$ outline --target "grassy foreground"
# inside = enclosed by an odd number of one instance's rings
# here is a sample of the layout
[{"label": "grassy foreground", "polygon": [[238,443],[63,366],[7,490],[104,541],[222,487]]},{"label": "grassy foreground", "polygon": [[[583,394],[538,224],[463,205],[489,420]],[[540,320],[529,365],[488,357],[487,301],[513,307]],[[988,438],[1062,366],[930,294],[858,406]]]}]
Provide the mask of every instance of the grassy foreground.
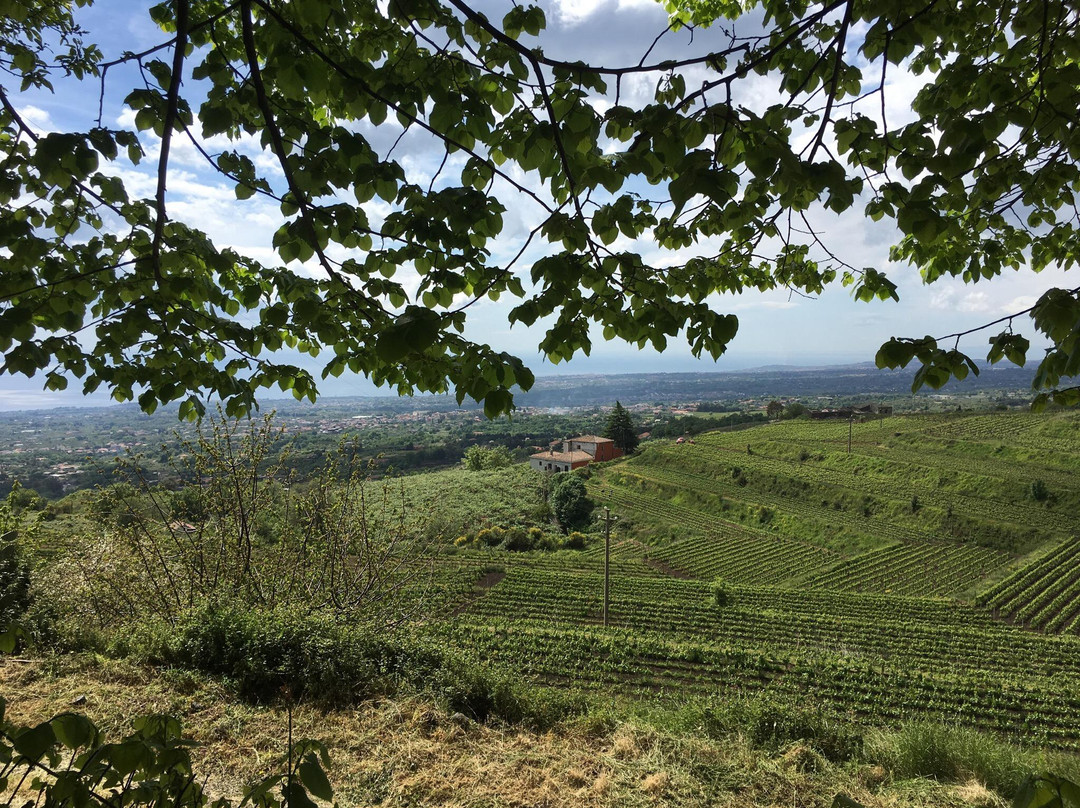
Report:
[{"label": "grassy foreground", "polygon": [[[923,726],[871,737],[862,759],[842,764],[831,763],[800,742],[765,751],[740,734],[710,740],[689,728],[661,727],[646,721],[590,717],[566,723],[544,733],[492,723],[479,724],[419,699],[366,701],[353,710],[326,712],[302,703],[293,710],[293,737],[318,737],[330,747],[336,802],[341,805],[552,806],[720,805],[731,806],[825,806],[841,791],[870,806],[1005,806],[1004,796],[987,787],[986,767],[997,776],[1021,773],[1032,767],[1078,768],[1074,759],[1049,760],[970,734]],[[186,733],[198,741],[195,762],[211,793],[237,797],[245,784],[271,771],[284,750],[289,716],[282,706],[253,706],[239,700],[222,684],[189,672],[162,671],[87,655],[28,660],[6,658],[0,665],[0,687],[9,701],[9,719],[28,724],[77,707],[108,733],[119,735],[132,715],[169,711],[182,719]]]}]

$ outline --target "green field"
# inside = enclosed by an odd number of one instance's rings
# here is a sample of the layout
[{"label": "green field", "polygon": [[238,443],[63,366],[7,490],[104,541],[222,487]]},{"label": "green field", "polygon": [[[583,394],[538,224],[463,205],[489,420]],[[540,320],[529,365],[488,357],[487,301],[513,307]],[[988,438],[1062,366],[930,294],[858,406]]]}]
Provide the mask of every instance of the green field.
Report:
[{"label": "green field", "polygon": [[[542,553],[466,550],[437,559],[442,573],[476,585],[448,601],[443,615],[423,630],[484,660],[510,667],[538,682],[632,703],[642,700],[673,706],[755,697],[803,701],[859,724],[887,726],[917,718],[974,727],[1030,744],[1080,750],[1080,418],[1075,413],[1003,414],[894,417],[852,425],[850,453],[847,422],[792,421],[697,436],[695,443],[651,442],[636,456],[591,470],[589,496],[616,515],[609,629],[602,626],[602,555],[596,534],[587,551]],[[719,606],[712,587],[722,578],[727,601]],[[513,490],[526,490],[515,469]]]},{"label": "green field", "polygon": [[[457,468],[357,485],[349,508],[312,482],[298,491],[271,486],[249,503],[255,520],[256,560],[287,559],[260,569],[274,584],[251,591],[261,594],[302,579],[305,593],[327,597],[323,584],[382,541],[399,547],[345,594],[360,592],[358,604],[320,617],[348,624],[378,615],[428,648],[448,649],[512,681],[548,686],[561,692],[525,690],[618,713],[659,710],[663,716],[737,714],[740,709],[809,709],[843,727],[897,727],[921,720],[973,728],[1034,747],[1080,751],[1080,419],[1080,413],[1009,413],[897,416],[850,425],[833,422],[795,420],[696,435],[694,441],[650,440],[634,456],[587,469],[587,496],[613,516],[609,621],[603,625],[603,525],[594,517],[586,538],[562,535],[553,520],[549,478],[522,464],[480,472]],[[62,502],[33,535],[38,579],[61,617],[82,608],[85,616],[58,621],[57,631],[75,647],[138,649],[149,659],[174,659],[153,640],[159,628],[125,629],[124,614],[154,613],[167,579],[156,579],[148,550],[181,556],[193,539],[187,532],[110,528],[117,516],[84,493]],[[163,616],[194,631],[202,624],[181,604]],[[223,543],[213,569],[243,570]],[[153,524],[155,492],[149,489],[134,499]],[[247,609],[272,611],[280,601],[250,594]],[[235,587],[191,597],[237,601]],[[123,537],[104,558],[98,546],[112,535]],[[189,577],[204,568],[173,567]]]}]

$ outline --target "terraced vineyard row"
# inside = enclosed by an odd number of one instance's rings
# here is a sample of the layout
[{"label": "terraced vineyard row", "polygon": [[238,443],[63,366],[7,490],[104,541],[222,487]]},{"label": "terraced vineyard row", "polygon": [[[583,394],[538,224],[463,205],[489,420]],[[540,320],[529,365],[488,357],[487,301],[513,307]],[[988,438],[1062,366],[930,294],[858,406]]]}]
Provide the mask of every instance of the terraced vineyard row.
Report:
[{"label": "terraced vineyard row", "polygon": [[[703,436],[695,448],[709,454],[713,462],[727,464],[732,463],[773,474],[800,479],[844,490],[854,495],[872,494],[885,499],[898,499],[895,480],[881,479],[871,474],[856,474],[848,470],[838,481],[838,470],[759,454],[748,455],[732,447],[708,444],[709,434]],[[945,510],[953,509],[982,518],[1019,525],[1038,524],[1063,532],[1068,532],[1073,528],[1075,520],[1066,515],[1017,503],[1009,503],[952,492],[944,492],[927,486],[912,484],[903,492],[905,497],[915,493],[923,503]]]},{"label": "terraced vineyard row", "polygon": [[1080,538],[1073,538],[1004,580],[981,597],[979,601],[1000,615],[1033,627],[1053,632],[1080,634]]},{"label": "terraced vineyard row", "polygon": [[[478,577],[484,570],[497,569],[501,570],[510,567],[551,572],[599,572],[603,565],[603,544],[592,546],[584,551],[564,551],[557,553],[540,552],[532,553],[508,553],[504,551],[487,551],[475,549],[451,555],[436,556],[433,561],[439,569],[447,571],[456,570],[466,570]],[[636,541],[613,542],[611,568],[624,576],[664,578],[664,574],[645,563],[644,550]]]},{"label": "terraced vineyard row", "polygon": [[617,486],[603,484],[593,488],[593,496],[629,511],[643,513],[651,518],[666,521],[670,524],[688,526],[701,534],[674,543],[666,547],[650,551],[653,557],[693,575],[710,578],[720,575],[735,582],[775,583],[795,575],[804,574],[835,559],[836,554],[819,547],[774,536],[763,531],[753,531],[715,518],[703,513],[654,498],[639,495]]},{"label": "terraced vineyard row", "polygon": [[1009,561],[1011,557],[1006,553],[976,546],[941,544],[896,544],[846,560],[803,580],[801,586],[847,592],[883,592],[902,595],[946,595],[967,589]]},{"label": "terraced vineyard row", "polygon": [[[675,469],[654,462],[646,466],[639,464],[630,470],[619,470],[623,475],[632,476],[658,484],[674,485],[711,495],[769,506],[800,518],[842,525],[855,531],[867,533],[886,540],[912,542],[923,542],[940,540],[928,534],[910,530],[887,519],[863,516],[846,510],[827,509],[799,498],[786,496],[756,489],[749,494],[734,482],[729,483],[720,475],[709,476]],[[655,453],[656,457],[667,464],[680,461],[678,453],[661,446]]]},{"label": "terraced vineyard row", "polygon": [[947,421],[932,427],[926,431],[935,437],[969,441],[1004,442],[1033,449],[1052,457],[1061,457],[1068,465],[1077,466],[1077,460],[1070,456],[1059,441],[1047,438],[1038,432],[1045,422],[1024,413],[999,414],[971,416]]},{"label": "terraced vineyard row", "polygon": [[[905,669],[945,664],[953,670],[1031,675],[1047,672],[1080,688],[1080,640],[1064,641],[989,621],[975,608],[896,597],[877,598],[877,611],[871,612],[850,595],[808,594],[802,603],[791,604],[789,592],[759,588],[732,588],[728,605],[716,607],[709,586],[699,582],[616,578],[612,580],[610,618],[615,625],[668,638],[723,644],[747,650],[771,649],[797,653],[862,659],[883,669]],[[602,578],[597,575],[552,574],[512,569],[503,580],[470,607],[466,614],[473,622],[496,623],[509,619],[530,624],[575,627],[597,623],[601,620]],[[957,611],[948,623],[937,621],[934,606],[949,606]]]},{"label": "terraced vineyard row", "polygon": [[1006,481],[1024,490],[1036,476],[1056,490],[1080,490],[1080,482],[1075,473],[1058,468],[1025,464],[1022,468],[1013,462],[992,457],[958,457],[952,453],[923,446],[917,451],[890,446],[868,445],[857,446],[853,453],[854,457],[869,457],[921,466],[939,471],[973,473]]},{"label": "terraced vineyard row", "polygon": [[600,503],[608,504],[632,511],[672,525],[682,525],[701,532],[710,532],[722,528],[722,523],[717,518],[699,511],[678,506],[657,497],[633,492],[621,487],[602,482],[589,485],[590,495]]},{"label": "terraced vineyard row", "polygon": [[705,642],[687,642],[634,631],[575,629],[509,623],[487,625],[463,624],[432,627],[439,641],[470,650],[480,658],[509,666],[544,683],[628,695],[683,703],[688,697],[761,691],[811,703],[865,723],[888,724],[915,718],[956,722],[1040,744],[1066,748],[1080,748],[1080,689],[1058,686],[1048,679],[1026,676],[995,676],[936,668],[935,672],[886,669],[864,660],[834,657],[827,662],[819,655],[778,654]]},{"label": "terraced vineyard row", "polygon": [[711,534],[699,537],[691,537],[651,551],[651,556],[670,566],[699,578],[719,578],[738,584],[768,585],[780,583],[798,574],[806,574],[827,564],[838,556],[830,551],[776,537],[758,537],[749,539],[736,535]]}]

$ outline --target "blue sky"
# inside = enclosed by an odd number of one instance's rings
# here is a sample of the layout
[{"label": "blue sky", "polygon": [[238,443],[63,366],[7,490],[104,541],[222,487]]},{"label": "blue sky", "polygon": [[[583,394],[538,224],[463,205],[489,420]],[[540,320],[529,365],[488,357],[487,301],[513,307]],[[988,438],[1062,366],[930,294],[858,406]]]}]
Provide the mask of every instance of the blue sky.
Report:
[{"label": "blue sky", "polygon": [[[718,296],[711,302],[717,310],[737,314],[740,333],[720,361],[696,360],[674,340],[664,355],[615,342],[605,343],[597,332],[592,356],[554,367],[535,350],[543,329],[510,328],[506,317],[509,301],[482,301],[470,309],[469,335],[522,357],[537,374],[575,372],[723,371],[771,364],[814,365],[872,360],[877,347],[891,336],[939,336],[978,325],[1030,306],[1045,289],[1069,283],[1064,272],[1049,270],[1038,276],[1025,271],[971,286],[950,279],[924,286],[916,270],[890,262],[888,249],[898,235],[888,222],[872,223],[854,211],[841,216],[820,212],[813,218],[826,244],[847,263],[884,270],[899,288],[900,302],[856,303],[839,284],[813,300],[783,291]],[[654,0],[558,0],[544,3],[549,27],[541,39],[547,54],[610,64],[636,63],[665,23],[665,14]],[[174,142],[168,212],[206,231],[218,242],[267,261],[273,260],[270,239],[279,222],[277,209],[257,199],[237,204],[231,185],[221,180],[186,142]],[[162,41],[162,36],[146,15],[150,4],[131,0],[103,0],[80,13],[85,27],[109,58]],[[41,131],[87,129],[97,117],[97,82],[59,86],[56,95],[13,96],[26,118]],[[45,394],[38,379],[0,377],[0,409],[78,404],[78,393]],[[513,254],[521,242],[514,240],[537,223],[538,210],[506,194],[506,237],[495,249],[496,256]],[[131,125],[131,117],[121,101],[138,77],[118,71],[110,74],[103,112],[106,126]],[[892,126],[910,117],[910,101],[921,80],[898,70],[890,78],[888,120]],[[697,31],[692,42],[686,32],[666,34],[652,56],[677,57],[692,52],[708,52],[710,31]],[[407,169],[422,176],[433,171],[443,155],[421,140],[407,141],[399,152]],[[740,87],[738,101],[751,108],[767,106],[777,95],[768,78],[756,78]],[[123,166],[116,169],[139,195],[153,196],[153,159],[138,168]],[[377,392],[365,379],[344,377],[321,384],[326,395],[362,395]],[[666,255],[647,244],[635,245],[659,264],[689,258],[690,251]],[[960,345],[978,358],[985,356],[985,336],[975,335]],[[652,86],[626,83],[624,97],[651,96]],[[396,138],[398,129],[370,133],[374,144]],[[143,135],[148,152],[156,157],[156,139]],[[263,157],[262,164],[273,182],[273,162]],[[223,141],[209,143],[212,152],[230,145]]]}]

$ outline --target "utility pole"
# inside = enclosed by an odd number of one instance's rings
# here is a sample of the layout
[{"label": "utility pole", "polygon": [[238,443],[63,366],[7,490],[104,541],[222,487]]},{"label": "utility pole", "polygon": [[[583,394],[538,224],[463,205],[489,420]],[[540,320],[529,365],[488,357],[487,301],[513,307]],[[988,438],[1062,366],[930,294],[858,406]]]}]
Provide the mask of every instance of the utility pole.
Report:
[{"label": "utility pole", "polygon": [[609,507],[604,506],[605,535],[604,580],[603,595],[603,626],[607,629],[609,622],[609,595],[610,569],[610,531],[611,517]]}]

